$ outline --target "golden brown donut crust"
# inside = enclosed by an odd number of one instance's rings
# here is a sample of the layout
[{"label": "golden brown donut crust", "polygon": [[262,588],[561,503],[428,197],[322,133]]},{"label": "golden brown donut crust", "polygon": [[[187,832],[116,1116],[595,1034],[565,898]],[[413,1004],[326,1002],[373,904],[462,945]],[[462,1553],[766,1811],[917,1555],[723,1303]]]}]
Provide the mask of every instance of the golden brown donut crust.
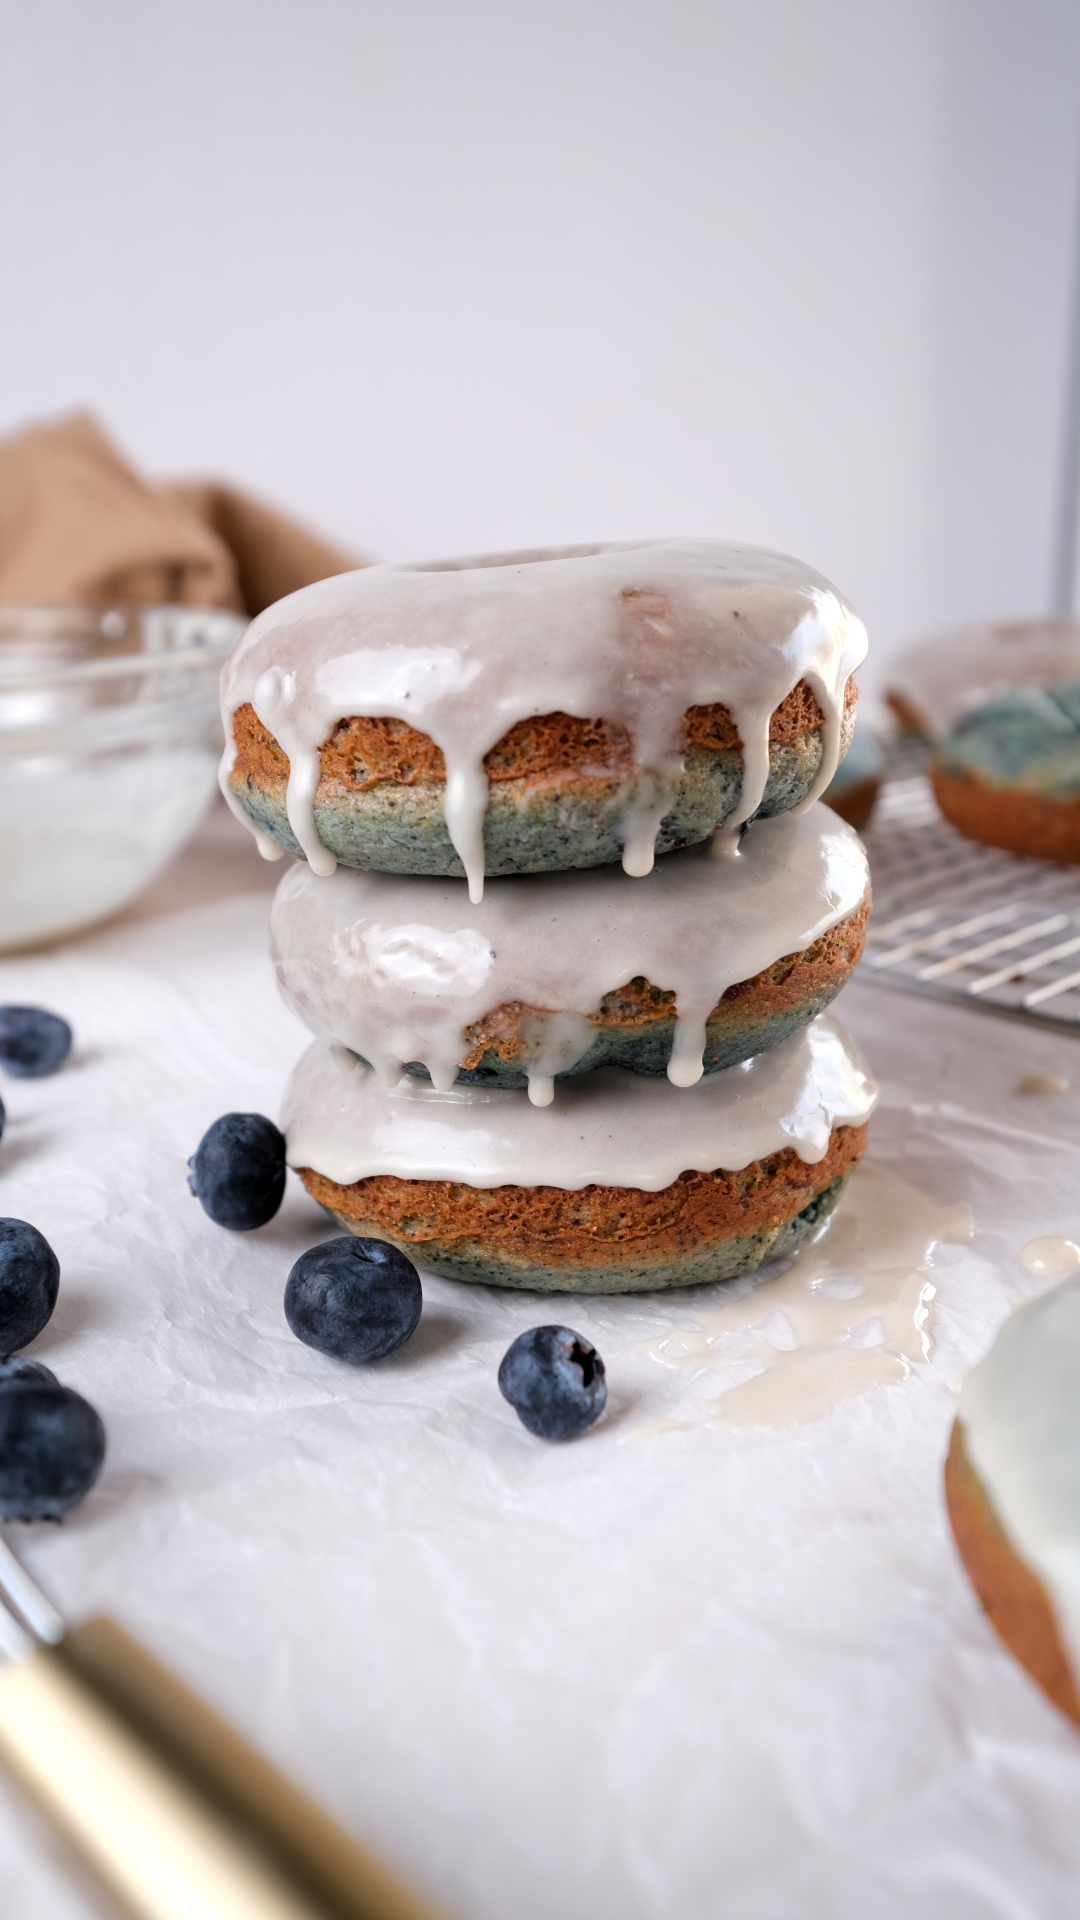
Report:
[{"label": "golden brown donut crust", "polygon": [[377,1175],[343,1186],[306,1167],[298,1172],[311,1197],[326,1208],[407,1249],[423,1249],[425,1241],[482,1243],[496,1253],[503,1248],[542,1266],[610,1267],[615,1251],[623,1248],[631,1258],[661,1262],[716,1242],[778,1226],[790,1220],[839,1177],[850,1173],[865,1151],[867,1127],[835,1127],[824,1159],[811,1166],[790,1147],[736,1172],[685,1172],[659,1193],[597,1184],[574,1191],[553,1187],[510,1185],[482,1189],[460,1182]]},{"label": "golden brown donut crust", "polygon": [[[863,953],[870,903],[869,893],[862,906],[801,952],[786,955],[751,978],[731,985],[707,1018],[714,1046],[727,1029],[738,1029],[749,1011],[758,1019],[781,1017],[792,1009],[833,990],[837,972],[849,976]],[[604,997],[598,1013],[591,1017],[595,1027],[643,1028],[673,1019],[677,996],[639,976]],[[464,1069],[473,1070],[489,1048],[505,1061],[515,1060],[522,1048],[521,1020],[531,1012],[552,1011],[514,1002],[500,1006],[465,1030],[469,1050],[459,1063]]]},{"label": "golden brown donut crust", "polygon": [[[488,753],[483,764],[491,782],[519,781],[522,793],[533,783],[563,774],[609,779],[631,774],[634,764],[630,738],[624,728],[604,720],[585,721],[559,712],[518,722]],[[354,716],[339,720],[320,749],[320,781],[330,782],[335,790],[365,791],[388,782],[408,786],[446,781],[444,754],[430,737],[398,719]],[[229,782],[239,789],[250,777],[261,787],[284,785],[289,769],[288,757],[248,702],[237,709],[232,722],[237,754]],[[801,680],[771,715],[769,741],[782,744],[823,726],[824,715],[813,689]],[[685,717],[685,745],[712,751],[739,750],[742,744],[729,709],[721,703],[690,708]],[[858,695],[853,678],[845,686],[844,711],[855,705]]]},{"label": "golden brown donut crust", "polygon": [[971,773],[947,774],[936,765],[930,770],[933,789],[942,813],[965,837],[1012,853],[1067,864],[1080,864],[1080,798],[1056,799],[1015,788],[1005,789],[984,783]]},{"label": "golden brown donut crust", "polygon": [[994,1628],[1006,1645],[1057,1707],[1080,1725],[1080,1696],[1061,1641],[1051,1603],[1040,1581],[1013,1548],[965,1451],[961,1420],[954,1421],[945,1471],[945,1493],[950,1522],[963,1565]]}]

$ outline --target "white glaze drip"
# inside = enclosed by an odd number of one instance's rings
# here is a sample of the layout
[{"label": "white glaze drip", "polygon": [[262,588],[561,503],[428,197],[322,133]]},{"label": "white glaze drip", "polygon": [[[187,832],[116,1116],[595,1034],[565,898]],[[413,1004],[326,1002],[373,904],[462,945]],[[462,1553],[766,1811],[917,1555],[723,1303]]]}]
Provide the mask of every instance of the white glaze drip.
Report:
[{"label": "white glaze drip", "polygon": [[704,1419],[649,1423],[648,1434],[703,1424],[727,1428],[786,1427],[822,1418],[842,1401],[907,1377],[912,1363],[930,1358],[930,1312],[935,1290],[925,1265],[935,1243],[969,1241],[973,1231],[970,1207],[941,1204],[886,1170],[863,1164],[856,1170],[821,1237],[797,1253],[779,1277],[755,1277],[741,1297],[687,1315],[692,1327],[680,1321],[643,1344],[640,1350],[667,1368],[691,1370],[703,1388],[722,1369],[750,1374],[703,1406]]},{"label": "white glaze drip", "polygon": [[[759,805],[768,775],[768,720],[787,694],[805,677],[814,687],[825,715],[825,754],[817,788],[832,777],[846,682],[866,653],[863,625],[821,575],[784,556],[707,541],[670,541],[595,548],[568,555],[532,555],[414,567],[373,567],[318,583],[277,603],[250,625],[222,675],[223,718],[231,742],[234,711],[247,701],[290,758],[287,817],[315,872],[331,872],[333,859],[319,843],[313,812],[319,749],[339,720],[354,715],[399,718],[426,734],[442,749],[446,764],[445,820],[476,903],[484,886],[485,756],[517,722],[556,711],[624,726],[631,741],[638,771],[623,822],[624,870],[640,878],[651,871],[656,830],[668,809],[682,763],[683,716],[690,707],[721,702],[729,708],[743,744],[744,780],[727,840]],[[223,783],[236,755],[231,746],[223,765]]]},{"label": "white glaze drip", "polygon": [[557,1104],[541,1112],[521,1092],[464,1086],[445,1093],[406,1076],[389,1092],[367,1068],[342,1079],[325,1049],[315,1044],[301,1058],[286,1089],[282,1122],[289,1165],[310,1167],[341,1185],[384,1172],[401,1178],[459,1180],[480,1188],[515,1184],[579,1190],[593,1183],[660,1191],[686,1170],[738,1169],[790,1145],[806,1163],[815,1164],[826,1154],[833,1126],[865,1123],[877,1100],[877,1089],[854,1043],[828,1014],[785,1043],[733,1068],[707,1077],[689,1091],[678,1091],[665,1081],[605,1068],[563,1084]]},{"label": "white glaze drip", "polygon": [[808,946],[862,903],[867,886],[867,859],[858,835],[830,809],[820,805],[802,816],[782,815],[753,825],[733,866],[718,872],[702,849],[667,855],[651,876],[631,886],[616,867],[564,874],[499,878],[489,883],[482,904],[470,908],[461,881],[375,874],[340,868],[331,881],[318,881],[300,862],[289,868],[278,889],[271,917],[271,952],[283,997],[320,1041],[347,1046],[374,1065],[387,1085],[407,1060],[424,1063],[437,1086],[450,1087],[467,1050],[466,1029],[499,1007],[516,1003],[539,1011],[526,1017],[521,1064],[535,1099],[550,1100],[552,1076],[575,1065],[595,1039],[594,1015],[604,995],[640,976],[676,995],[676,1028],[668,1078],[685,1088],[700,1079],[707,1017],[729,986]]},{"label": "white glaze drip", "polygon": [[1076,1418],[1080,1389],[1080,1278],[1079,1274],[1022,1306],[1000,1331],[988,1355],[967,1375],[959,1407],[967,1456],[1015,1550],[1039,1578],[1050,1599],[1075,1681],[1080,1685],[1080,1424]]},{"label": "white glaze drip", "polygon": [[842,727],[842,707],[829,697],[829,689],[818,672],[810,669],[805,676],[816,694],[824,716],[822,731],[822,758],[810,792],[792,809],[798,814],[807,811],[827,789],[835,775],[839,763]]},{"label": "white glaze drip", "polygon": [[575,1012],[529,1012],[521,1016],[521,1032],[528,1063],[528,1095],[532,1105],[549,1106],[554,1099],[556,1074],[565,1072],[583,1056],[594,1038],[594,1028],[587,1019]]},{"label": "white glaze drip", "polygon": [[327,878],[337,867],[336,857],[323,846],[315,826],[313,812],[314,798],[319,776],[319,742],[310,745],[304,733],[301,702],[296,673],[273,666],[260,675],[253,690],[253,706],[289,757],[290,773],[287,789],[286,808],[289,823],[313,872]]}]

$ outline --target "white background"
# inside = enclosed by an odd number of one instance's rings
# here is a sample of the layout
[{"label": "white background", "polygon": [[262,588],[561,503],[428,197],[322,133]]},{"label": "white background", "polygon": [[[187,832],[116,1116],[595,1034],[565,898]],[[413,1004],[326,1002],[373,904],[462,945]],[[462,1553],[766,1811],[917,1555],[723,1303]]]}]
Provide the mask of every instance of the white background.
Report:
[{"label": "white background", "polygon": [[833,577],[867,617],[880,664],[890,644],[957,617],[1041,609],[1052,598],[1080,155],[1080,9],[1073,0],[773,0],[302,0],[3,0],[0,4],[0,426],[88,402],[150,471],[215,470],[242,480],[371,555],[389,558],[547,542],[688,532],[748,539],[796,552]]}]

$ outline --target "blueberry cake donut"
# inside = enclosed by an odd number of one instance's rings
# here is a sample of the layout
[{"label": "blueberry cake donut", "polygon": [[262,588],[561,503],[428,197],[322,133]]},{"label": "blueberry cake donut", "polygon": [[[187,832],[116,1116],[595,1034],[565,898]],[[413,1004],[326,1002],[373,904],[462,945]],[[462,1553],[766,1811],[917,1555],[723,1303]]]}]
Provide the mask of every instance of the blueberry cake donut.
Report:
[{"label": "blueberry cake donut", "polygon": [[389,1090],[363,1065],[345,1073],[317,1043],[300,1059],[287,1091],[283,1119],[288,1159],[311,1194],[344,1230],[396,1244],[423,1268],[461,1280],[546,1291],[613,1293],[676,1287],[738,1276],[793,1250],[824,1221],[862,1154],[876,1090],[852,1042],[828,1013],[766,1053],[679,1090],[667,1080],[602,1068],[568,1082],[555,1105],[541,1111],[516,1091],[470,1085],[443,1091],[407,1075]]},{"label": "blueberry cake donut", "polygon": [[655,856],[801,805],[828,785],[851,736],[856,693],[851,676],[867,650],[863,625],[827,581],[800,563],[776,554],[709,541],[672,540],[407,566],[377,566],[322,582],[280,601],[252,622],[223,674],[223,791],[267,851],[303,855],[319,875],[342,865],[391,873],[466,876],[478,902],[485,876],[622,865],[631,876],[649,873]]},{"label": "blueberry cake donut", "polygon": [[271,918],[271,952],[282,996],[320,1041],[372,1065],[387,1088],[405,1071],[445,1089],[464,1082],[527,1089],[536,1105],[551,1102],[556,1080],[611,1064],[688,1085],[780,1043],[822,1011],[849,978],[861,954],[870,904],[866,855],[853,829],[817,803],[806,812],[761,820],[744,836],[737,857],[721,862],[699,847],[672,854],[632,885],[617,868],[490,880],[481,903],[471,906],[461,882],[341,869],[320,880],[305,863],[295,863],[278,888]]},{"label": "blueberry cake donut", "polygon": [[1001,1330],[991,1351],[966,1379],[944,1473],[949,1517],[963,1564],[990,1619],[1003,1641],[1054,1703],[1080,1726],[1080,1435],[1075,1414],[1080,1394],[1080,1279],[1076,1277],[1022,1306]]},{"label": "blueberry cake donut", "polygon": [[939,743],[931,771],[934,792],[943,813],[966,837],[1018,854],[1069,864],[1080,864],[1080,678],[1040,687],[1022,686],[1006,689],[962,715]]},{"label": "blueberry cake donut", "polygon": [[886,699],[905,731],[930,744],[940,740],[964,714],[1011,688],[1048,686],[1068,680],[1080,680],[1080,623],[1060,617],[999,623],[979,622],[923,640],[901,651],[889,662]]}]

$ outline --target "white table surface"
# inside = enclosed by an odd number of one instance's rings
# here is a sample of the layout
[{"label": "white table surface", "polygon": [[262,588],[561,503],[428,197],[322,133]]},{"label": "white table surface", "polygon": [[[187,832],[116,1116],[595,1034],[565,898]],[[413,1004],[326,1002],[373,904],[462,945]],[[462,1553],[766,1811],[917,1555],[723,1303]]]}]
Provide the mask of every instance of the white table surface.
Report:
[{"label": "white table surface", "polygon": [[[72,1062],[54,1079],[3,1083],[10,1121],[0,1147],[0,1211],[34,1220],[56,1248],[63,1273],[55,1318],[31,1350],[96,1403],[108,1427],[109,1453],[99,1486],[61,1528],[11,1529],[16,1547],[71,1619],[109,1610],[350,1825],[463,1920],[808,1920],[984,1920],[1075,1916],[1080,1865],[1080,1740],[994,1639],[958,1563],[944,1516],[940,1474],[961,1375],[1027,1286],[1018,1250],[1037,1234],[1080,1235],[1080,1044],[1053,1034],[855,984],[840,1005],[884,1085],[869,1156],[940,1199],[972,1203],[975,1241],[936,1253],[936,1353],[900,1385],[876,1389],[811,1425],[778,1433],[693,1429],[626,1445],[635,1428],[672,1409],[672,1380],[642,1349],[671,1311],[662,1302],[562,1299],[556,1314],[595,1339],[609,1366],[609,1413],[584,1441],[553,1448],[528,1437],[495,1389],[496,1364],[516,1331],[554,1315],[546,1301],[426,1279],[424,1320],[407,1349],[369,1371],[343,1368],[295,1342],[281,1315],[288,1266],[328,1228],[294,1178],[279,1218],[253,1236],[222,1233],[185,1192],[185,1162],[210,1120],[231,1107],[276,1113],[284,1079],[307,1037],[277,999],[264,944],[272,872],[220,811],[191,852],[126,918],[50,952],[0,961],[0,999],[52,1005],[77,1029]],[[6,1920],[76,1920],[107,1911],[63,1850],[5,1787],[0,1795],[0,1908]],[[1077,1091],[1034,1099],[1015,1092],[1022,1073],[1051,1066]],[[687,1409],[709,1389],[688,1374],[677,1383]]]}]

